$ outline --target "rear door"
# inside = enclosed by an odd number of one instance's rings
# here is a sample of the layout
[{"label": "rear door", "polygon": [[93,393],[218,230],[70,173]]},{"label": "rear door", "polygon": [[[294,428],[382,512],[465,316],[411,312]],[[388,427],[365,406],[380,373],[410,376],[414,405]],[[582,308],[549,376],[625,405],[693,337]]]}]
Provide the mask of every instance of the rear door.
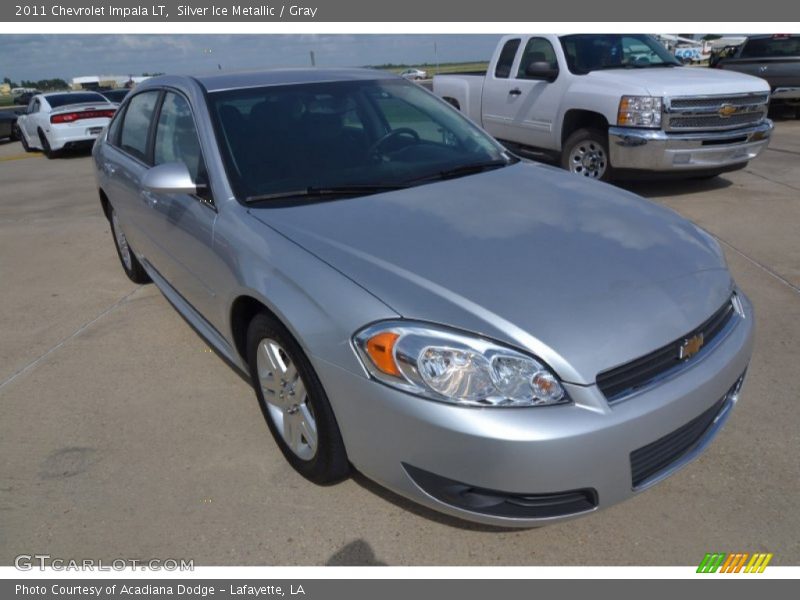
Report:
[{"label": "rear door", "polygon": [[521,44],[521,38],[513,38],[506,41],[500,50],[493,69],[486,73],[483,84],[482,110],[481,121],[483,128],[496,138],[517,141],[510,125],[511,117],[511,107],[517,102],[517,96],[515,82],[512,76],[512,70],[518,50]]},{"label": "rear door", "polygon": [[37,119],[41,117],[41,99],[36,95],[30,102],[23,123],[28,140],[39,146],[39,140],[37,130]]},{"label": "rear door", "polygon": [[527,75],[526,70],[530,63],[546,63],[557,69],[558,61],[555,49],[548,39],[534,36],[527,39],[518,57],[513,63],[511,71],[503,89],[498,91],[492,113],[497,115],[501,133],[495,134],[496,137],[535,147],[546,148],[554,148],[554,125],[559,109],[565,78],[561,74],[552,82],[533,78]]},{"label": "rear door", "polygon": [[104,189],[120,221],[126,236],[137,254],[142,255],[152,264],[157,265],[160,261],[160,250],[146,224],[148,200],[141,187],[141,181],[150,164],[148,157],[148,151],[153,120],[158,101],[161,94],[161,90],[148,90],[139,93],[132,97],[124,109],[124,113],[119,116],[120,122],[114,122],[98,164],[104,183]]}]

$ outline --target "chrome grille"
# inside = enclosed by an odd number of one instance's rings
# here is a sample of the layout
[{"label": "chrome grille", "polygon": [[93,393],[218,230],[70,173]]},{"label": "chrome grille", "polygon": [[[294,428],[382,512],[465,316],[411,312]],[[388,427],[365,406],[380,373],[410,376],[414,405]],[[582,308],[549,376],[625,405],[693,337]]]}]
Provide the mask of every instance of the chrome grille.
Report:
[{"label": "chrome grille", "polygon": [[730,104],[734,106],[740,106],[752,104],[764,104],[768,101],[769,97],[768,93],[759,94],[732,96],[681,97],[672,98],[670,104],[673,109],[714,108],[718,108],[724,104]]},{"label": "chrome grille", "polygon": [[685,131],[728,130],[756,124],[760,122],[766,117],[769,99],[769,93],[667,98],[665,102],[664,115],[664,123],[666,131]]},{"label": "chrome grille", "polygon": [[670,126],[671,130],[687,129],[730,128],[759,123],[763,119],[764,113],[760,111],[759,112],[745,113],[736,115],[726,118],[711,115],[709,116],[696,116],[690,117],[676,116],[672,116],[670,120]]}]

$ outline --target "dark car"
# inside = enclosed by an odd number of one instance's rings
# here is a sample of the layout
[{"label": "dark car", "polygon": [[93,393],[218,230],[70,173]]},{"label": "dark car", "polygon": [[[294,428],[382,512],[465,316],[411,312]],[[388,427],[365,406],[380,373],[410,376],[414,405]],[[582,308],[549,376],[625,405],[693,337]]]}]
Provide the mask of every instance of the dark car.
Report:
[{"label": "dark car", "polygon": [[782,105],[794,109],[796,116],[800,118],[800,35],[779,34],[751,36],[732,54],[715,62],[715,68],[735,71],[759,77],[767,81],[771,88],[770,106]]},{"label": "dark car", "polygon": [[33,91],[25,92],[16,97],[15,101],[14,99],[15,104],[22,106],[27,106],[30,102],[33,97],[34,96],[43,92],[36,90]]},{"label": "dark car", "polygon": [[121,89],[102,90],[98,92],[101,94],[111,102],[118,104],[120,104],[128,94],[131,90],[123,88]]},{"label": "dark car", "polygon": [[18,134],[16,126],[17,118],[22,111],[18,110],[7,109],[5,110],[0,110],[0,140],[5,139],[15,140],[18,139]]}]

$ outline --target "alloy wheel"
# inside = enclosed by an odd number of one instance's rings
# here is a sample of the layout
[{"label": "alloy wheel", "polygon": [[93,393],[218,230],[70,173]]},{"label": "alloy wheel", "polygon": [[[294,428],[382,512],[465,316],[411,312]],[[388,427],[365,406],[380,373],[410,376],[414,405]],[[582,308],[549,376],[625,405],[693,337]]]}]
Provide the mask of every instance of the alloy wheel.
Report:
[{"label": "alloy wheel", "polygon": [[309,402],[305,385],[293,361],[278,342],[270,338],[265,338],[259,342],[256,357],[257,375],[270,418],[286,444],[294,454],[303,460],[311,460],[316,453],[318,444],[317,425],[313,409]]}]

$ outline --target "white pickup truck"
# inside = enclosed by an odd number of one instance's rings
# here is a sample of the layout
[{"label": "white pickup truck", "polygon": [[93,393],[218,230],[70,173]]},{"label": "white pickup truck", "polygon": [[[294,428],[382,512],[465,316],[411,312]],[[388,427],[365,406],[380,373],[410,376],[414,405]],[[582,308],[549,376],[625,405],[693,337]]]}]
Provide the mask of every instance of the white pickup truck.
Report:
[{"label": "white pickup truck", "polygon": [[671,172],[697,176],[711,176],[743,167],[767,146],[774,125],[767,117],[770,86],[759,78],[713,69],[684,67],[653,37],[641,34],[600,34],[554,35],[507,35],[499,42],[486,73],[434,76],[432,91],[464,113],[511,149],[530,156],[550,155],[573,173],[604,180],[627,173],[644,172]]}]

